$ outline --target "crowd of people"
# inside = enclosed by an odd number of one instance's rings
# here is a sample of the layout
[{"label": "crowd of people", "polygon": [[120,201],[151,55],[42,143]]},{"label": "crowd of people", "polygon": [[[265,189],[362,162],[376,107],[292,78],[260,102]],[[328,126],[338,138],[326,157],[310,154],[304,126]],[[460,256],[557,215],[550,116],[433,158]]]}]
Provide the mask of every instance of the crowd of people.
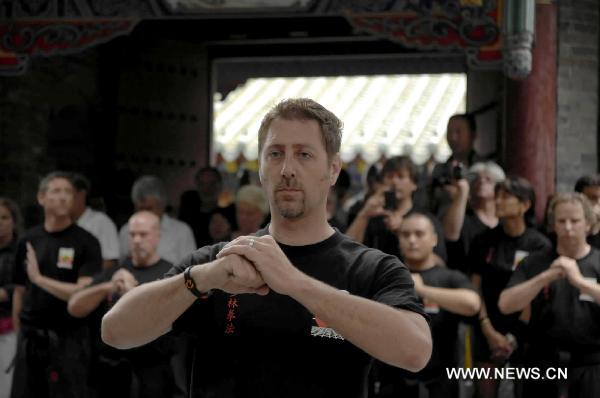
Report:
[{"label": "crowd of people", "polygon": [[[86,204],[92,186],[80,173],[55,171],[41,179],[36,198],[44,213],[43,223],[24,232],[18,204],[0,196],[0,397],[212,397],[268,396],[421,397],[459,397],[459,380],[449,378],[446,369],[470,365],[481,368],[515,367],[568,368],[568,380],[515,380],[511,396],[587,397],[600,395],[600,176],[582,176],[570,193],[558,193],[548,201],[545,224],[535,223],[535,188],[522,176],[507,176],[500,165],[474,151],[477,127],[473,115],[453,115],[448,122],[447,139],[453,155],[445,162],[422,170],[407,156],[394,156],[369,169],[363,192],[351,198],[339,155],[341,123],[331,112],[310,100],[300,99],[281,102],[265,116],[259,132],[261,186],[241,185],[229,206],[218,204],[223,182],[219,170],[206,166],[196,173],[196,188],[182,194],[177,214],[169,214],[166,184],[154,175],[140,176],[130,189],[135,211],[119,231],[110,217]],[[475,379],[477,397],[499,397],[499,380]]]}]

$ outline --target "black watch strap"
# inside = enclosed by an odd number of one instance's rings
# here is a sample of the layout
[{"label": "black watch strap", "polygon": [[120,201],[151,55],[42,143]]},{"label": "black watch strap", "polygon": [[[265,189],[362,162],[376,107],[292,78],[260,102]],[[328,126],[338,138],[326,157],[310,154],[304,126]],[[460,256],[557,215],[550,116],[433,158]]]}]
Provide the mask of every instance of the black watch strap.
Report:
[{"label": "black watch strap", "polygon": [[193,294],[197,297],[201,299],[207,299],[212,293],[211,289],[207,292],[202,292],[198,290],[196,284],[191,276],[190,272],[194,265],[187,267],[184,272],[184,277],[185,287]]}]

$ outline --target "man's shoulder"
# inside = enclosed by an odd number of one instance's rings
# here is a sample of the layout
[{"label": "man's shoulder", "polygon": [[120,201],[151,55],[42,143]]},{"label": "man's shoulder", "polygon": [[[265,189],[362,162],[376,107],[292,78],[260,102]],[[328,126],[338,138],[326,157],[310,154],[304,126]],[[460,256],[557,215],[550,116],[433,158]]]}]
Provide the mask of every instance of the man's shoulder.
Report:
[{"label": "man's shoulder", "polygon": [[553,260],[558,256],[553,247],[548,247],[541,250],[536,251],[528,255],[522,262],[519,268],[523,267],[529,270],[540,268],[544,268],[548,267]]},{"label": "man's shoulder", "polygon": [[399,265],[401,262],[397,257],[384,252],[378,249],[370,247],[356,241],[344,234],[340,233],[341,237],[342,237],[339,242],[339,248],[351,258],[368,260],[369,263],[376,262],[386,262],[392,263],[397,262]]},{"label": "man's shoulder", "polygon": [[27,229],[21,236],[20,239],[21,241],[38,237],[46,236],[47,234],[42,224],[31,227],[31,228]]}]

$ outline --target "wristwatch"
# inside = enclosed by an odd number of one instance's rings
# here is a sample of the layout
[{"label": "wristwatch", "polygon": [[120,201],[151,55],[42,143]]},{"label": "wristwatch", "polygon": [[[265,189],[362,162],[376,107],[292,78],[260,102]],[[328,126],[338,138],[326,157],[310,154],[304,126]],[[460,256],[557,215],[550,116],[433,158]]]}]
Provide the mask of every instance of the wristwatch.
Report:
[{"label": "wristwatch", "polygon": [[205,299],[209,298],[212,294],[212,290],[208,290],[207,292],[202,292],[198,290],[195,282],[191,276],[191,269],[196,265],[191,265],[186,268],[184,272],[184,279],[185,287],[193,294],[200,299]]}]

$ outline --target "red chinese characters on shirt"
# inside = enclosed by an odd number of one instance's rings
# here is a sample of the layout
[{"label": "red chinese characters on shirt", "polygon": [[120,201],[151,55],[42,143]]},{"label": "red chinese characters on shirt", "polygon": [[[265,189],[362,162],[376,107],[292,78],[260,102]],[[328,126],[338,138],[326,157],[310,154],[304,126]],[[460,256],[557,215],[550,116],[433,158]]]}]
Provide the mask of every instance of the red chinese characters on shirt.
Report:
[{"label": "red chinese characters on shirt", "polygon": [[235,326],[233,322],[236,318],[236,310],[238,307],[238,303],[237,299],[235,295],[231,295],[228,301],[227,306],[227,312],[226,317],[227,323],[225,328],[224,333],[228,335],[232,335],[235,331]]}]

